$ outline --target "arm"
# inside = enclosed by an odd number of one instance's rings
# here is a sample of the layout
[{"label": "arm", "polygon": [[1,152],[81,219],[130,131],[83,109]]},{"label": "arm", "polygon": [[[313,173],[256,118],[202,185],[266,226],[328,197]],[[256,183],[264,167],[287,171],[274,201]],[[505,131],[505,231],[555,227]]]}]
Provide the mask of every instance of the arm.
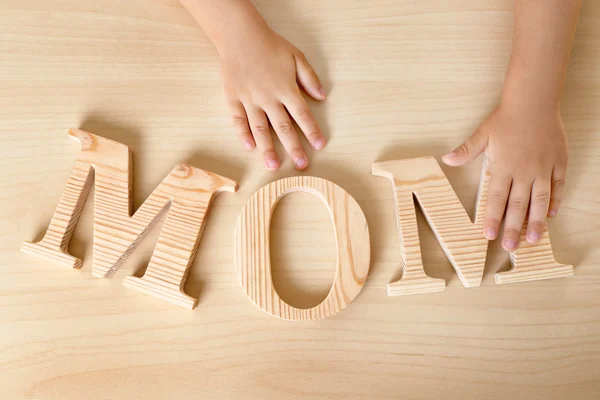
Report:
[{"label": "arm", "polygon": [[496,239],[504,215],[505,222],[502,245],[508,251],[516,250],[520,233],[529,207],[529,218],[526,237],[528,242],[535,243],[540,240],[547,216],[552,217],[557,213],[563,196],[567,162],[567,140],[560,113],[560,96],[566,73],[567,63],[582,0],[515,0],[513,46],[500,104],[461,146],[443,157],[445,163],[452,166],[460,166],[472,161],[485,150],[490,164],[491,176],[483,234],[490,240]]},{"label": "arm", "polygon": [[537,104],[548,109],[553,108],[558,108],[562,89],[566,74],[568,60],[581,6],[583,0],[516,0],[514,13],[515,17],[513,47],[503,92],[503,99],[517,107]]},{"label": "arm", "polygon": [[243,146],[250,150],[256,147],[262,152],[266,167],[271,170],[277,169],[280,163],[274,148],[269,126],[272,126],[297,169],[305,169],[308,165],[308,159],[290,118],[294,119],[314,149],[319,150],[325,146],[325,140],[300,91],[300,87],[316,100],[325,100],[325,93],[317,75],[301,51],[272,30],[249,0],[180,0],[181,4],[188,10],[215,45],[220,56],[225,93],[234,123]]}]

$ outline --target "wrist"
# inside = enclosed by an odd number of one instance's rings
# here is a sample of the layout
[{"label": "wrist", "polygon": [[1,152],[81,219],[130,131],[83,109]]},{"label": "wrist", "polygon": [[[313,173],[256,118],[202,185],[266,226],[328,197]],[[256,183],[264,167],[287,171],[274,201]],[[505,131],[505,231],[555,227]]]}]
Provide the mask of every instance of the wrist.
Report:
[{"label": "wrist", "polygon": [[213,33],[210,37],[218,52],[221,57],[225,57],[231,54],[236,54],[248,47],[257,44],[269,42],[274,34],[275,34],[259,14],[258,18],[248,16],[242,20],[241,19],[231,25],[231,28],[226,28]]},{"label": "wrist", "polygon": [[558,110],[560,105],[560,94],[562,86],[561,73],[548,66],[526,59],[515,52],[511,57],[505,79],[502,92],[501,101],[503,104],[525,110],[533,111],[538,110]]},{"label": "wrist", "polygon": [[215,45],[219,53],[225,52],[231,49],[239,51],[240,46],[242,46],[258,34],[271,31],[267,24],[250,0],[178,0],[190,13],[199,24],[202,29]]},{"label": "wrist", "polygon": [[507,77],[502,91],[500,104],[503,108],[527,112],[545,113],[552,112],[558,112],[560,109],[560,94],[556,91],[540,82],[537,82],[532,79],[524,79],[511,77]]}]

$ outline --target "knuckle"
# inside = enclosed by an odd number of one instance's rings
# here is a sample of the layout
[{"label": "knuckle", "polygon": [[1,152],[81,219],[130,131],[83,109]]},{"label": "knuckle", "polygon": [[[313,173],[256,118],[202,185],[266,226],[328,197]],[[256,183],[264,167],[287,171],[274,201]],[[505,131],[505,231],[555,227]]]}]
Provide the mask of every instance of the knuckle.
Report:
[{"label": "knuckle", "polygon": [[308,107],[300,107],[297,111],[298,117],[301,119],[310,119],[311,117],[311,113]]},{"label": "knuckle", "polygon": [[568,164],[569,156],[568,151],[563,154],[561,154],[558,158],[558,165],[564,168],[566,168]]},{"label": "knuckle", "polygon": [[493,218],[486,218],[485,224],[486,226],[490,226],[494,227],[499,226],[501,222],[499,219]]},{"label": "knuckle", "polygon": [[544,223],[540,221],[532,221],[531,219],[528,223],[528,227],[533,230],[539,232],[543,230],[544,228]]},{"label": "knuckle", "polygon": [[544,191],[536,193],[533,199],[534,202],[540,204],[545,204],[549,202],[550,197],[550,193],[546,191]]},{"label": "knuckle", "polygon": [[258,124],[253,127],[253,132],[254,134],[263,136],[264,135],[268,135],[269,133],[269,131],[268,126],[262,124]]},{"label": "knuckle", "polygon": [[292,128],[291,123],[286,121],[278,123],[278,131],[285,134],[291,132]]},{"label": "knuckle", "polygon": [[526,209],[528,205],[526,201],[525,201],[521,198],[514,198],[509,200],[509,202],[508,207],[513,210],[518,210],[520,211]]},{"label": "knuckle", "polygon": [[521,229],[516,229],[512,227],[508,227],[504,229],[504,235],[507,236],[507,235],[512,237],[519,236],[521,231],[519,230]]},{"label": "knuckle", "polygon": [[232,86],[228,84],[223,84],[223,91],[227,100],[229,104],[235,104],[239,101],[236,95],[236,92]]},{"label": "knuckle", "polygon": [[554,179],[553,182],[553,186],[556,188],[560,188],[564,187],[565,183],[565,180],[563,179]]},{"label": "knuckle", "polygon": [[299,146],[294,146],[291,151],[291,154],[295,156],[301,157],[305,155],[303,148]]},{"label": "knuckle", "polygon": [[315,140],[321,137],[322,136],[320,132],[318,131],[312,131],[307,134],[307,137],[310,139]]},{"label": "knuckle", "polygon": [[458,147],[459,151],[465,154],[468,154],[469,152],[469,146],[467,142],[465,142]]},{"label": "knuckle", "polygon": [[247,120],[246,117],[240,114],[233,114],[232,117],[233,123],[236,125],[243,125],[247,124]]},{"label": "knuckle", "polygon": [[504,205],[506,200],[506,199],[505,195],[499,192],[493,192],[489,194],[488,200],[491,204],[498,205]]}]

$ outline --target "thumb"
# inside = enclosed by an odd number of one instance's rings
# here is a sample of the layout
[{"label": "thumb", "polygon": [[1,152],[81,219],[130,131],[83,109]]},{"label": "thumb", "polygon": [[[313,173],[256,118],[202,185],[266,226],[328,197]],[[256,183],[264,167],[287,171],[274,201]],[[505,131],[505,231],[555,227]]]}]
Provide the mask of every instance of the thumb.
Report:
[{"label": "thumb", "polygon": [[466,141],[453,151],[443,156],[442,159],[444,163],[450,166],[462,166],[476,159],[485,149],[488,143],[488,137],[481,128],[478,128]]},{"label": "thumb", "polygon": [[313,98],[317,100],[325,100],[326,94],[318,76],[302,52],[298,51],[294,56],[296,67],[298,84]]}]

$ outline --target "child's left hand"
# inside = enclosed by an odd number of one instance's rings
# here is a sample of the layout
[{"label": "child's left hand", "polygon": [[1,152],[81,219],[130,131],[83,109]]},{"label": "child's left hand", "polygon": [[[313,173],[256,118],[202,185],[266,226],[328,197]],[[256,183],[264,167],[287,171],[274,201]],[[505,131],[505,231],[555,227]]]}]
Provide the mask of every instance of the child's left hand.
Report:
[{"label": "child's left hand", "polygon": [[499,105],[461,146],[443,157],[443,161],[449,166],[460,166],[472,161],[486,149],[491,175],[484,225],[484,236],[491,241],[498,236],[500,224],[506,211],[505,222],[502,245],[505,250],[514,251],[518,246],[520,234],[529,206],[529,218],[526,237],[528,242],[535,243],[540,240],[546,221],[546,216],[553,217],[557,213],[563,196],[568,154],[566,135],[558,107],[520,107],[515,104]]}]

